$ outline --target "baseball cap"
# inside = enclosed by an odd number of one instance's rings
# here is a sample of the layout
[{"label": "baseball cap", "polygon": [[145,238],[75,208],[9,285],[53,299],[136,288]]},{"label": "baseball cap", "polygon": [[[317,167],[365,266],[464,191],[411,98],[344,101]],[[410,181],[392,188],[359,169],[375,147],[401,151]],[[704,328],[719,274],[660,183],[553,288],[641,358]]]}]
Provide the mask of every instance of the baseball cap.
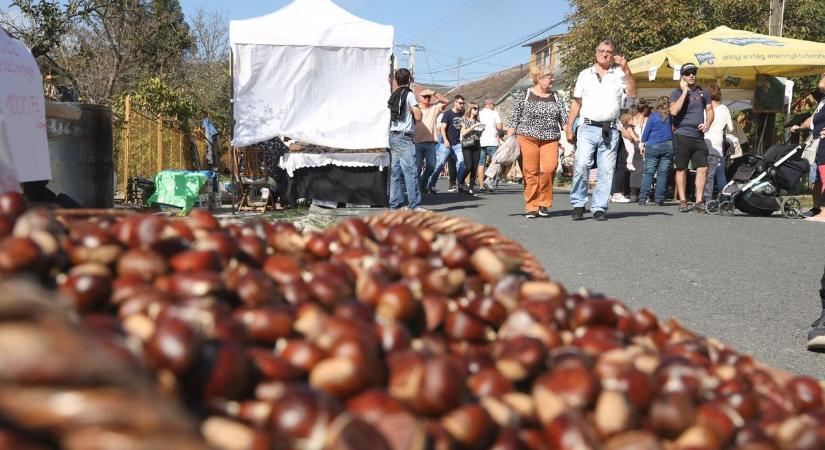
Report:
[{"label": "baseball cap", "polygon": [[686,63],[688,64],[684,64],[681,68],[680,74],[683,76],[692,72],[692,73],[696,74],[698,72],[698,68],[695,64],[691,63]]}]

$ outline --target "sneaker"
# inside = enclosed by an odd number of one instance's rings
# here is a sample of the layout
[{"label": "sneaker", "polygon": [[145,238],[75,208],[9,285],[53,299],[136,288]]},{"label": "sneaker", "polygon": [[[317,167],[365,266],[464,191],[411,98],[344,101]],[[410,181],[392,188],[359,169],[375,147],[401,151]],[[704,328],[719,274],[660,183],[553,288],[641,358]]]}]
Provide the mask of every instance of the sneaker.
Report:
[{"label": "sneaker", "polygon": [[458,189],[457,185],[451,184],[448,189],[448,192],[456,192]]},{"label": "sneaker", "polygon": [[697,202],[693,204],[692,213],[696,213],[701,214],[706,213],[705,203],[703,202]]},{"label": "sneaker", "polygon": [[686,202],[680,202],[679,211],[680,212],[686,213],[692,210],[693,209],[692,205]]},{"label": "sneaker", "polygon": [[639,206],[644,206],[648,205],[648,201],[643,199],[641,199],[637,201]]},{"label": "sneaker", "polygon": [[660,200],[661,201],[656,201],[655,204],[657,206],[665,206],[665,205],[664,201]]},{"label": "sneaker", "polygon": [[817,352],[825,351],[825,311],[823,315],[819,318],[811,325],[811,329],[808,333],[807,349],[810,351],[819,351]]},{"label": "sneaker", "polygon": [[583,217],[584,207],[574,207],[572,213],[572,219],[575,220],[583,220]]},{"label": "sneaker", "polygon": [[493,192],[494,191],[494,187],[492,182],[488,179],[489,180],[484,180],[484,182],[482,184],[485,189],[489,192]]},{"label": "sneaker", "polygon": [[525,215],[526,218],[531,219],[536,218],[538,217],[538,213],[535,211],[528,211]]},{"label": "sneaker", "polygon": [[613,203],[629,203],[632,201],[626,197],[621,193],[615,193],[610,197],[609,201]]},{"label": "sneaker", "polygon": [[476,195],[476,192],[472,189],[467,189],[466,193],[467,192],[470,195]]},{"label": "sneaker", "polygon": [[806,212],[802,214],[802,217],[809,218],[807,217],[812,217],[817,215],[821,212],[821,208],[812,208]]},{"label": "sneaker", "polygon": [[608,219],[605,212],[600,210],[593,213],[593,216],[596,221],[607,221]]},{"label": "sneaker", "polygon": [[420,213],[427,212],[428,210],[420,206],[410,210],[413,212]]},{"label": "sneaker", "polygon": [[545,207],[539,207],[538,211],[538,215],[539,215],[542,217],[548,217],[550,216],[550,212],[549,208]]}]

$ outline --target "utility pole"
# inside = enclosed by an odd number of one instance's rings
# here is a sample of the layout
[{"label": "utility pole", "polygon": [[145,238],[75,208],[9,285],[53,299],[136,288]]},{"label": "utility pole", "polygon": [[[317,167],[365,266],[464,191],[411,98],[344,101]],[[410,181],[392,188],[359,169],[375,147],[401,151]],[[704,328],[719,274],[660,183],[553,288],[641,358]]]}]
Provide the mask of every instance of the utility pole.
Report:
[{"label": "utility pole", "polygon": [[769,34],[775,36],[782,36],[783,32],[783,24],[785,0],[770,0],[769,32]]},{"label": "utility pole", "polygon": [[456,68],[456,83],[455,87],[458,87],[460,84],[460,73],[462,62],[462,58],[458,58],[458,62]]},{"label": "utility pole", "polygon": [[[405,53],[409,52],[409,62],[410,66],[409,69],[411,73],[414,85],[416,66],[416,51],[423,51],[426,49],[424,47],[414,43],[410,44],[401,43],[394,46],[397,48],[403,48]],[[397,69],[397,58],[395,58],[396,64],[394,68]]]},{"label": "utility pole", "polygon": [[[763,138],[760,143],[760,154],[766,149],[773,145],[775,141],[776,113],[766,113],[764,114],[756,114],[757,125],[759,125],[760,119],[763,126],[759,133]],[[769,0],[770,4],[770,10],[768,27],[769,35],[782,37],[783,31],[783,25],[785,0]]]}]

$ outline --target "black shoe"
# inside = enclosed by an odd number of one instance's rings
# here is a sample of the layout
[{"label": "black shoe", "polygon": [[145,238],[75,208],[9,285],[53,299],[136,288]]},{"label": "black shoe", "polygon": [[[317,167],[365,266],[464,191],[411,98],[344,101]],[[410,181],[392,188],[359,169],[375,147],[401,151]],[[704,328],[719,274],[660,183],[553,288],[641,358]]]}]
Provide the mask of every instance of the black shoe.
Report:
[{"label": "black shoe", "polygon": [[656,206],[665,206],[665,205],[664,201],[659,200],[661,201],[655,201]]},{"label": "black shoe", "polygon": [[639,200],[638,203],[639,206],[645,206],[649,203],[645,200]]},{"label": "black shoe", "polygon": [[538,215],[542,217],[548,217],[550,216],[550,212],[549,208],[545,207],[539,207],[538,211]]},{"label": "black shoe", "polygon": [[814,351],[821,352],[825,351],[825,311],[823,315],[812,324],[812,327],[808,334],[807,350]]},{"label": "black shoe", "polygon": [[583,217],[584,207],[574,207],[573,210],[572,215],[572,219],[575,220],[583,220]]},{"label": "black shoe", "polygon": [[528,211],[525,215],[526,218],[531,219],[536,218],[538,217],[538,213],[535,211]]},{"label": "black shoe", "polygon": [[593,216],[596,221],[607,221],[608,217],[606,215],[605,211],[597,211],[593,213]]}]

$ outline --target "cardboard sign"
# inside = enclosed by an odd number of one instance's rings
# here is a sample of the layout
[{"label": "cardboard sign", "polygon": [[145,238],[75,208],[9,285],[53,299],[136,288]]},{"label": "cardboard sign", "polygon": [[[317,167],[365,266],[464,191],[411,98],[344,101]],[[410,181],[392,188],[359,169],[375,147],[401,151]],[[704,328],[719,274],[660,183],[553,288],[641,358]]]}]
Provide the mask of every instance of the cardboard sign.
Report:
[{"label": "cardboard sign", "polygon": [[3,159],[9,160],[13,165],[17,181],[22,182],[51,179],[51,169],[48,148],[45,115],[45,103],[40,72],[36,62],[28,48],[21,42],[12,37],[0,26],[0,165]]}]

